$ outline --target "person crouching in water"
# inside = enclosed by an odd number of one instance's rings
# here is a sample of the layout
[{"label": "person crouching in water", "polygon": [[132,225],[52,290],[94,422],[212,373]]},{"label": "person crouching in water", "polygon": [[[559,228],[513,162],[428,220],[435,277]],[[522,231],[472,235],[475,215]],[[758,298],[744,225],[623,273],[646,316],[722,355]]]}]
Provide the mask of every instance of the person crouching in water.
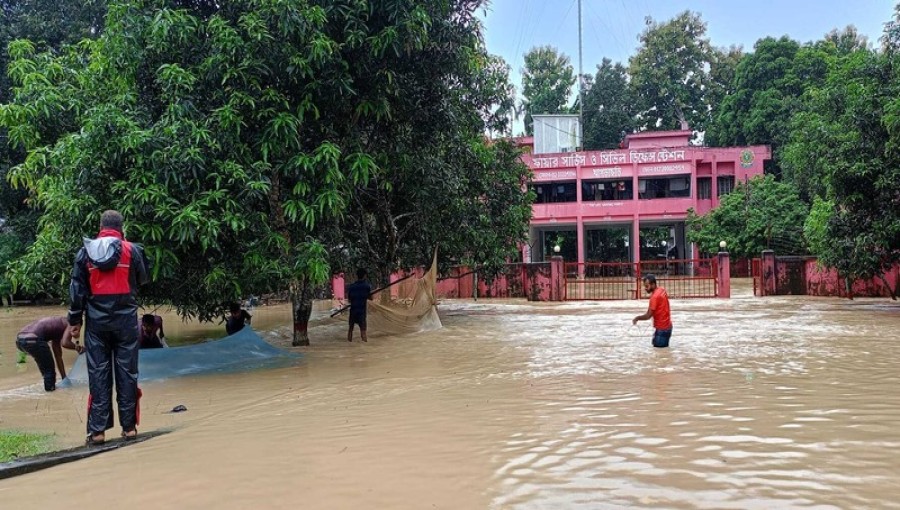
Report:
[{"label": "person crouching in water", "polygon": [[163,348],[169,347],[166,342],[163,327],[163,320],[160,315],[146,314],[142,316],[140,327],[140,349]]},{"label": "person crouching in water", "polygon": [[56,373],[58,369],[61,379],[66,379],[65,365],[63,361],[61,347],[77,351],[80,355],[84,350],[82,346],[72,342],[73,330],[69,325],[66,317],[45,317],[27,325],[17,334],[16,345],[18,350],[32,357],[35,361],[43,377],[45,391],[50,392],[56,390]]},{"label": "person crouching in water", "polygon": [[365,269],[361,268],[357,270],[357,281],[347,287],[347,297],[350,303],[349,319],[348,342],[352,342],[353,331],[355,325],[359,325],[361,338],[363,342],[367,342],[367,301],[372,299],[372,290],[371,286],[366,279],[367,273]]},{"label": "person crouching in water", "polygon": [[664,348],[668,347],[672,332],[672,325],[668,295],[665,289],[657,286],[655,275],[647,274],[642,279],[645,290],[650,295],[649,306],[645,314],[637,316],[633,320],[633,325],[640,321],[646,320],[652,317],[655,330],[652,340],[653,346],[657,348]]},{"label": "person crouching in water", "polygon": [[226,322],[226,331],[229,336],[234,334],[241,330],[245,327],[245,323],[250,323],[253,317],[246,310],[242,309],[240,303],[234,302],[230,305],[229,310],[230,314]]}]

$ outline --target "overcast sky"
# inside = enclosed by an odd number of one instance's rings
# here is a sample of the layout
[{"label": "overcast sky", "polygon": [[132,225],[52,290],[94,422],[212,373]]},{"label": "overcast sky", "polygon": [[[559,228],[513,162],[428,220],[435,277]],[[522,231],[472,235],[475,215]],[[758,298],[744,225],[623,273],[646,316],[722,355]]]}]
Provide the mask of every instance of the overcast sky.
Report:
[{"label": "overcast sky", "polygon": [[[724,0],[582,0],[583,38],[583,68],[585,73],[593,74],[604,56],[625,64],[639,45],[638,37],[644,28],[647,15],[660,22],[688,9],[700,13],[708,25],[708,35],[712,43],[717,47],[743,46],[746,51],[751,51],[754,43],[762,37],[787,35],[802,42],[819,39],[833,29],[853,25],[873,43],[877,44],[885,23],[892,18],[895,2],[891,0]],[[512,67],[512,79],[518,93],[521,89],[521,71],[526,51],[535,46],[552,45],[570,57],[576,72],[578,68],[578,35],[577,0],[492,0],[482,15],[488,51],[503,57]],[[521,120],[514,129],[517,133],[521,128]]]}]

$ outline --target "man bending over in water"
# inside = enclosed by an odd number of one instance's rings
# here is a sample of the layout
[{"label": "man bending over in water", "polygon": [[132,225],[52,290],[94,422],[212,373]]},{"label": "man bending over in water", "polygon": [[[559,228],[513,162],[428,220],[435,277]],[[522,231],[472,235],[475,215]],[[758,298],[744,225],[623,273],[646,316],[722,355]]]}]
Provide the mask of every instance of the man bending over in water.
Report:
[{"label": "man bending over in water", "polygon": [[648,310],[644,315],[636,316],[633,320],[633,324],[637,324],[638,321],[646,320],[652,317],[655,330],[652,342],[653,346],[657,348],[665,348],[669,346],[669,342],[672,332],[672,323],[670,313],[669,299],[665,289],[657,286],[655,275],[647,274],[642,279],[646,293],[651,293]]},{"label": "man bending over in water", "polygon": [[35,361],[43,377],[45,391],[50,392],[56,390],[56,370],[58,369],[61,379],[66,379],[65,367],[62,356],[62,347],[77,351],[80,355],[84,350],[81,345],[73,343],[73,328],[68,325],[67,317],[46,317],[33,322],[24,327],[17,335],[16,344],[18,350],[31,356]]}]

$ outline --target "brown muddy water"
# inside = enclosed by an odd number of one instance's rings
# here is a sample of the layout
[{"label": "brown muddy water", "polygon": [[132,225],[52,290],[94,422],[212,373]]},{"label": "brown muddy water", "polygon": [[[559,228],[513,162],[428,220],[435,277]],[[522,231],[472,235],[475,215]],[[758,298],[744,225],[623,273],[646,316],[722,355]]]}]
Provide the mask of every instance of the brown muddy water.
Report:
[{"label": "brown muddy water", "polygon": [[[0,482],[0,509],[92,508],[110,504],[123,508],[236,509],[255,508],[376,509],[837,508],[900,508],[900,306],[889,301],[750,297],[745,283],[734,300],[673,300],[674,333],[670,350],[653,350],[646,327],[630,327],[630,318],[644,311],[647,301],[541,304],[512,301],[445,301],[440,306],[444,329],[405,336],[373,335],[368,344],[346,343],[344,325],[322,320],[311,331],[314,344],[295,367],[235,374],[188,377],[144,384],[142,432],[171,426],[175,432],[122,450]],[[60,446],[76,445],[83,437],[86,390],[78,387],[44,395],[31,359],[24,375],[0,366],[0,427],[55,432]],[[14,332],[36,310],[16,310],[0,318],[2,363],[13,361]],[[273,307],[264,339],[287,347],[287,307]],[[164,414],[178,403],[188,407],[188,413]],[[193,326],[186,326],[184,336],[207,335]],[[176,337],[175,320],[166,320],[167,334]]]}]

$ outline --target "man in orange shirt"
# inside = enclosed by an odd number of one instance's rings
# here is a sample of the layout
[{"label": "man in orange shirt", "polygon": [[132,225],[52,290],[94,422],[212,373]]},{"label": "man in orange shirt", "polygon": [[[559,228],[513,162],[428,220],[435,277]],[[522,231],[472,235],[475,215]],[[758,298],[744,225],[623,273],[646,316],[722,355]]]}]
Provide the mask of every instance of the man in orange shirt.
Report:
[{"label": "man in orange shirt", "polygon": [[638,321],[646,320],[652,317],[655,331],[652,341],[653,346],[657,348],[665,348],[669,346],[669,342],[672,332],[672,325],[668,295],[665,289],[657,286],[655,275],[647,274],[642,279],[645,290],[650,296],[648,311],[645,314],[637,316],[633,319],[633,324],[637,324]]}]

